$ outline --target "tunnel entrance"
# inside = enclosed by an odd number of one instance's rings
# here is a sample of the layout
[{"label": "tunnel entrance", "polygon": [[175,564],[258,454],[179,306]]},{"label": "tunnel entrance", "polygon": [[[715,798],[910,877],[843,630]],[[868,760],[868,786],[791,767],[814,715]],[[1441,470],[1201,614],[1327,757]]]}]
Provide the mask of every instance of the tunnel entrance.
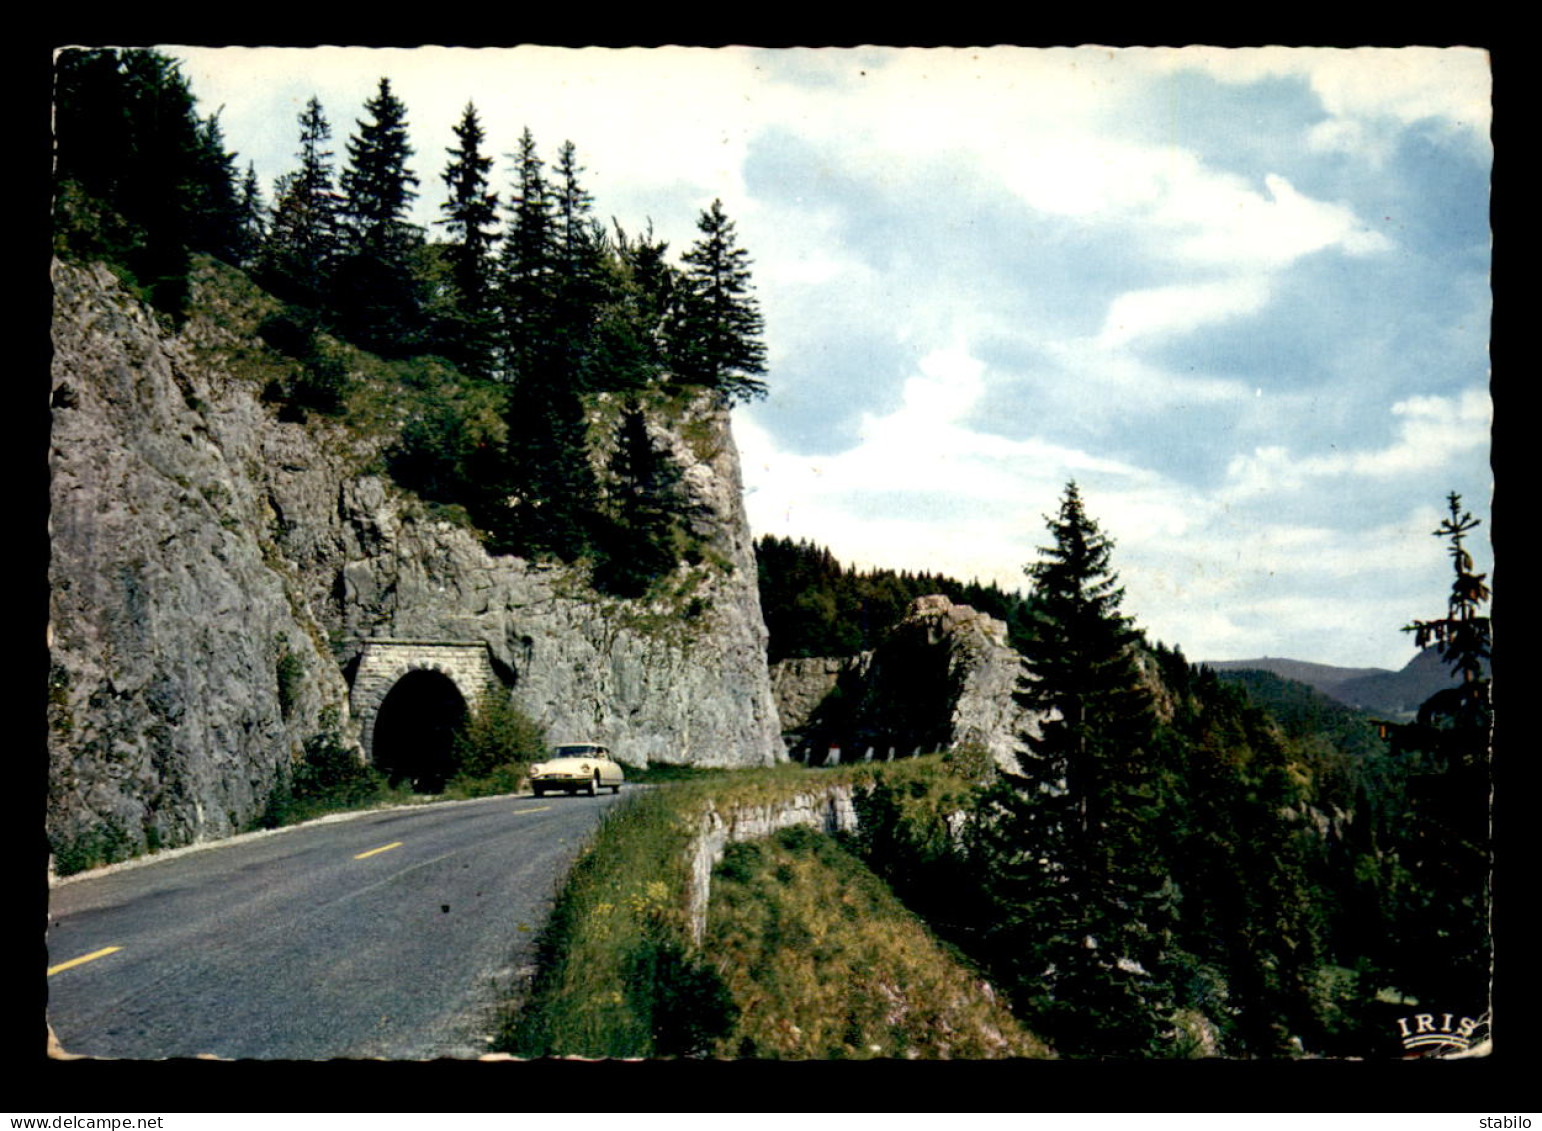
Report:
[{"label": "tunnel entrance", "polygon": [[449,677],[435,670],[414,670],[402,675],[382,701],[373,726],[373,757],[376,767],[388,777],[393,786],[405,784],[420,793],[439,793],[455,771],[453,743],[455,732],[463,726],[469,713],[463,696]]}]

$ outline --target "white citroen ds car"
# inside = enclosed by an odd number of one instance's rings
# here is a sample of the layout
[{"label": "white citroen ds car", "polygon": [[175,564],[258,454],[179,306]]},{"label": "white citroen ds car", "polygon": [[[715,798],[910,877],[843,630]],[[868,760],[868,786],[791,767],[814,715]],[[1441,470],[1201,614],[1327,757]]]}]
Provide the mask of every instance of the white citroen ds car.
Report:
[{"label": "white citroen ds car", "polygon": [[561,790],[572,794],[584,792],[593,797],[601,788],[609,787],[613,793],[618,793],[624,780],[623,769],[612,759],[607,746],[586,742],[558,745],[551,758],[530,767],[530,778],[534,795],[540,797],[547,793]]}]

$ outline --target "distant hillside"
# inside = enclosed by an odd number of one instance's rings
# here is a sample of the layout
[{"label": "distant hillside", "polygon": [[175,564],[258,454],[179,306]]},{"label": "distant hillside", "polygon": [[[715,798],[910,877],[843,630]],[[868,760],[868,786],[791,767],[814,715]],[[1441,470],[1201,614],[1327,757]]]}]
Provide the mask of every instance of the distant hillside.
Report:
[{"label": "distant hillside", "polygon": [[1290,738],[1306,744],[1319,737],[1327,737],[1334,748],[1346,754],[1361,756],[1383,749],[1376,727],[1368,713],[1348,705],[1300,681],[1289,679],[1259,668],[1236,668],[1218,672],[1222,682],[1242,686],[1254,704],[1267,710]]},{"label": "distant hillside", "polygon": [[1257,670],[1270,672],[1280,677],[1309,685],[1325,693],[1332,693],[1328,690],[1351,680],[1396,674],[1387,669],[1375,668],[1347,668],[1290,659],[1265,657],[1258,659],[1227,661],[1203,661],[1204,665],[1219,672],[1239,670]]},{"label": "distant hillside", "polygon": [[1375,668],[1346,668],[1289,659],[1269,658],[1234,661],[1206,661],[1205,665],[1221,673],[1248,670],[1268,672],[1285,679],[1303,683],[1342,703],[1391,720],[1412,719],[1421,704],[1437,691],[1455,682],[1433,649],[1426,649],[1415,657],[1400,671]]}]

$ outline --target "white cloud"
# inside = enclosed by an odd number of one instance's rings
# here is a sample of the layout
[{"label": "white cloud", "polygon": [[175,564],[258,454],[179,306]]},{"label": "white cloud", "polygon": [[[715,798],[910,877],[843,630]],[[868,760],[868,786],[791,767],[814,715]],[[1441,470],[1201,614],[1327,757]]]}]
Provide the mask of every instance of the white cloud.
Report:
[{"label": "white cloud", "polygon": [[1485,389],[1469,389],[1456,398],[1420,395],[1395,403],[1389,410],[1398,420],[1396,441],[1380,449],[1296,457],[1283,444],[1258,447],[1249,455],[1236,456],[1228,467],[1226,497],[1235,500],[1293,493],[1319,480],[1356,476],[1382,480],[1395,479],[1414,471],[1437,469],[1472,453],[1486,449],[1490,441],[1493,405]]},{"label": "white cloud", "polygon": [[[815,539],[850,565],[942,570],[956,576],[998,578],[1013,588],[1021,585],[1020,567],[1029,558],[1047,512],[1068,477],[1090,473],[1135,482],[1149,477],[1137,468],[1036,439],[1017,441],[973,430],[967,422],[986,386],[986,367],[959,345],[930,352],[906,384],[902,403],[893,413],[865,416],[857,445],[836,455],[810,458],[779,450],[770,433],[756,422],[753,408],[737,415],[735,425],[747,489],[747,507],[756,533]],[[904,492],[917,499],[914,515],[895,517],[891,501]]]},{"label": "white cloud", "polygon": [[1435,118],[1486,136],[1491,118],[1491,79],[1487,53],[1477,49],[1412,47],[1408,48],[1372,48],[1314,53],[1305,62],[1314,89],[1321,97],[1327,111],[1336,117],[1390,117],[1406,123]]},{"label": "white cloud", "polygon": [[1333,119],[1390,118],[1405,123],[1435,118],[1486,137],[1491,117],[1491,76],[1487,52],[1473,48],[1406,47],[1402,48],[1368,47],[1342,49],[1269,47],[1229,49],[1199,47],[1130,51],[1129,63],[1164,70],[1198,68],[1222,82],[1251,84],[1266,76],[1298,76],[1307,80]]},{"label": "white cloud", "polygon": [[1299,193],[1285,177],[1273,172],[1265,176],[1266,196],[1240,186],[1231,178],[1198,178],[1174,191],[1153,219],[1181,233],[1177,251],[1195,262],[1228,264],[1247,263],[1281,268],[1308,254],[1334,246],[1354,256],[1389,250],[1393,246],[1385,236],[1364,226],[1345,205],[1314,200]]},{"label": "white cloud", "polygon": [[[960,423],[962,405],[949,400],[980,372],[965,357],[933,358],[929,372],[914,380],[904,408],[871,421],[862,444],[840,455],[813,460],[778,451],[771,437],[742,411],[734,424],[744,461],[751,523],[756,533],[813,539],[849,566],[925,570],[1026,590],[1023,569],[1047,538],[1043,517],[1054,511],[1066,480],[1077,477],[1090,513],[1116,544],[1113,565],[1126,589],[1125,609],[1154,638],[1181,645],[1191,659],[1230,659],[1272,654],[1356,666],[1401,667],[1413,650],[1397,628],[1442,599],[1446,566],[1440,541],[1429,536],[1440,516],[1422,503],[1400,519],[1364,528],[1275,521],[1269,497],[1243,507],[1224,491],[1206,494],[1160,475],[1041,441],[1010,443],[970,434]],[[893,513],[891,488],[943,498],[944,512]],[[932,439],[919,447],[913,442],[928,421],[936,426]],[[1423,420],[1430,406],[1420,405],[1411,414]]]},{"label": "white cloud", "polygon": [[1195,154],[1173,146],[1136,143],[1091,131],[1071,134],[1059,125],[1036,123],[981,151],[977,159],[996,169],[1000,180],[1036,209],[1054,215],[1076,217],[1106,227],[1118,223],[1151,227],[1137,238],[1151,244],[1157,236],[1170,243],[1169,254],[1190,265],[1247,269],[1282,267],[1308,254],[1335,246],[1351,256],[1390,250],[1391,241],[1359,220],[1348,205],[1308,198],[1279,172],[1266,173],[1262,190],[1242,177],[1208,167]]},{"label": "white cloud", "polygon": [[1205,283],[1168,285],[1120,294],[1110,306],[1096,344],[1104,348],[1117,348],[1135,339],[1187,333],[1205,325],[1245,314],[1257,314],[1269,299],[1269,286],[1260,275]]}]

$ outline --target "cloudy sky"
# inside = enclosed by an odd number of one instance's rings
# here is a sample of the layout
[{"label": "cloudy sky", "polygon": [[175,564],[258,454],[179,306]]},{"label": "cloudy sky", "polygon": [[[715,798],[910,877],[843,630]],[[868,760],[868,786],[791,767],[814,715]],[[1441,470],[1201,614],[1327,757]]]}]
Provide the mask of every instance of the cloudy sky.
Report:
[{"label": "cloudy sky", "polygon": [[[741,49],[175,49],[205,113],[220,109],[227,143],[267,186],[295,164],[298,113],[314,93],[330,118],[339,159],[382,75],[409,108],[423,224],[437,218],[452,127],[472,101],[500,158],[528,126],[547,160],[572,139],[600,216],[665,237],[676,255],[692,243],[698,213],[720,197],[750,255],[766,327],[769,397],[734,413],[754,531],[815,540],[848,564],[940,571],[1018,589],[1069,478],[1109,536],[1129,611],[1148,632],[1198,660],[1283,656],[1349,666],[1401,667],[1414,652],[1400,625],[1443,611],[1451,569],[1433,532],[1453,489],[1489,531],[1490,75],[1479,50]],[[1479,569],[1492,568],[1486,537],[1474,541]],[[494,187],[506,192],[511,164],[501,159]]]}]

